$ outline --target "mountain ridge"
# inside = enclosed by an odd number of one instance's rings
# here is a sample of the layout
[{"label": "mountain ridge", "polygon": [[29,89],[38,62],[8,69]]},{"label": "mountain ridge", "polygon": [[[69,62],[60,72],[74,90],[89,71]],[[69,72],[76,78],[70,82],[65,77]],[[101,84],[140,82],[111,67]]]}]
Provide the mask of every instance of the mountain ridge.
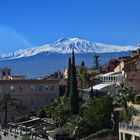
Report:
[{"label": "mountain ridge", "polygon": [[28,57],[36,55],[40,53],[45,53],[49,55],[51,53],[60,53],[64,54],[71,53],[72,48],[76,49],[75,50],[75,53],[100,53],[117,52],[128,51],[137,49],[137,47],[135,46],[129,46],[111,45],[106,44],[90,41],[88,41],[84,39],[78,38],[62,38],[50,44],[47,44],[31,48],[21,49],[14,52],[8,53],[9,54],[4,54],[0,55],[0,59],[3,60],[13,59],[25,57]]}]

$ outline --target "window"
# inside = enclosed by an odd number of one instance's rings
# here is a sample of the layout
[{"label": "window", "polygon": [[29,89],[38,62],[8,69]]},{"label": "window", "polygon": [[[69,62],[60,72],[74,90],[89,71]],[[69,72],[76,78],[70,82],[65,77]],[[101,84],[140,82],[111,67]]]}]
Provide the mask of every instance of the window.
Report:
[{"label": "window", "polygon": [[55,102],[54,101],[54,98],[51,98],[51,103]]},{"label": "window", "polygon": [[35,100],[33,99],[31,99],[31,110],[34,111],[35,109]]},{"label": "window", "polygon": [[6,75],[4,71],[3,74],[4,77]]},{"label": "window", "polygon": [[116,82],[115,75],[114,77],[114,82]]},{"label": "window", "polygon": [[34,105],[35,103],[33,99],[31,99],[31,105]]},{"label": "window", "polygon": [[51,86],[51,91],[54,91],[54,85]]},{"label": "window", "polygon": [[33,93],[36,89],[35,86],[36,85],[31,85],[30,88]]},{"label": "window", "polygon": [[22,106],[24,102],[24,100],[20,100],[20,105]]},{"label": "window", "polygon": [[13,93],[15,88],[13,87],[15,86],[11,86],[10,89],[11,93]]},{"label": "window", "polygon": [[49,86],[47,84],[45,87],[46,91],[50,90],[49,89]]},{"label": "window", "polygon": [[48,104],[48,100],[46,99],[44,99],[45,104]]},{"label": "window", "polygon": [[111,77],[111,82],[113,82],[113,77]]},{"label": "window", "polygon": [[43,91],[43,87],[41,86],[38,87],[38,88],[41,93]]},{"label": "window", "polygon": [[19,85],[19,92],[23,92],[24,90],[23,85]]},{"label": "window", "polygon": [[9,71],[8,74],[9,77],[11,75]]},{"label": "window", "polygon": [[44,105],[44,97],[41,97],[40,100],[40,104],[41,106]]},{"label": "window", "polygon": [[12,115],[11,117],[11,121],[14,122],[15,120],[15,116]]}]

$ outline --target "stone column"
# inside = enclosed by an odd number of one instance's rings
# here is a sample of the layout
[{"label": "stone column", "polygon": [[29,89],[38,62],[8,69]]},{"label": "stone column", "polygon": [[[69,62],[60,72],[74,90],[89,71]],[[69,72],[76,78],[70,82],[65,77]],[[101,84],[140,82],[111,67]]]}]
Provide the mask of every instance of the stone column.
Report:
[{"label": "stone column", "polygon": [[131,140],[135,140],[135,135],[132,135]]},{"label": "stone column", "polygon": [[121,132],[119,132],[119,140],[123,140],[121,139],[122,137],[121,136]]},{"label": "stone column", "polygon": [[125,133],[123,131],[123,140],[125,140]]}]

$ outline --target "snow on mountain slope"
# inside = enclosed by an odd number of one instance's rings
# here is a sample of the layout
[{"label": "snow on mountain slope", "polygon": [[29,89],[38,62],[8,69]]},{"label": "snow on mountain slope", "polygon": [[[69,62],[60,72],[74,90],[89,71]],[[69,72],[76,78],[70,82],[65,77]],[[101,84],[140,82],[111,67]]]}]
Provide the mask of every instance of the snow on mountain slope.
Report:
[{"label": "snow on mountain slope", "polygon": [[137,47],[131,46],[127,46],[109,45],[100,43],[89,41],[83,39],[75,38],[62,38],[51,44],[47,44],[42,46],[31,48],[17,50],[17,51],[6,54],[4,54],[0,55],[0,59],[13,59],[17,58],[33,56],[38,54],[41,53],[45,52],[49,54],[50,53],[61,53],[65,54],[67,53],[71,53],[73,46],[74,48],[76,53],[98,53],[115,52],[119,52],[133,50],[137,49]]}]

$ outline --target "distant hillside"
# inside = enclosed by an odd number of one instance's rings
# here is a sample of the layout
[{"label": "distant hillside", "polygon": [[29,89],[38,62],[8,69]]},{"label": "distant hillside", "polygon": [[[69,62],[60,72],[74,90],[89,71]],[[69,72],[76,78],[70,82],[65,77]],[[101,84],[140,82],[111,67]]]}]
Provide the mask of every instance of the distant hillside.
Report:
[{"label": "distant hillside", "polygon": [[[25,75],[29,77],[33,77],[44,76],[48,75],[55,71],[59,70],[63,71],[66,66],[67,68],[67,63],[68,59],[71,55],[72,54],[67,54],[53,53],[49,54],[44,52],[45,53],[40,53],[34,56],[20,58],[16,59],[6,60],[1,60],[0,63],[0,67],[8,67],[12,69],[13,74],[20,75]],[[80,61],[85,61],[85,65],[89,67],[92,67],[94,62],[93,57],[94,54],[92,53],[80,53],[76,54],[76,64],[80,64],[82,62]],[[128,52],[104,53],[100,53],[100,63],[103,64],[107,63],[110,58],[116,58],[122,56],[126,56],[130,55],[130,51]]]}]

